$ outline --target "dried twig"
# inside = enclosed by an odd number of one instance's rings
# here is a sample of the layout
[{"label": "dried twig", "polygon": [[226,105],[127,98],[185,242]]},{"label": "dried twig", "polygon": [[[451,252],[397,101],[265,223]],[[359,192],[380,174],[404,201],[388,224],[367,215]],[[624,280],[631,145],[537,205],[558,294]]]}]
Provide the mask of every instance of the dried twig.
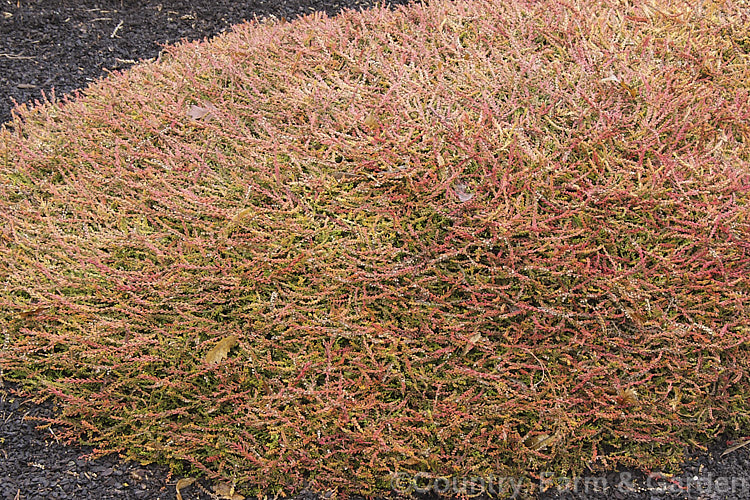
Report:
[{"label": "dried twig", "polygon": [[115,28],[112,33],[110,37],[114,39],[116,35],[119,30],[122,26],[123,25],[123,21],[121,20]]},{"label": "dried twig", "polygon": [[20,60],[25,59],[34,59],[34,57],[32,56],[23,56],[18,54],[0,53],[0,56],[5,57],[9,59],[16,59]]},{"label": "dried twig", "polygon": [[722,458],[727,455],[746,446],[750,445],[750,439],[748,439],[744,441],[730,447],[721,454]]}]

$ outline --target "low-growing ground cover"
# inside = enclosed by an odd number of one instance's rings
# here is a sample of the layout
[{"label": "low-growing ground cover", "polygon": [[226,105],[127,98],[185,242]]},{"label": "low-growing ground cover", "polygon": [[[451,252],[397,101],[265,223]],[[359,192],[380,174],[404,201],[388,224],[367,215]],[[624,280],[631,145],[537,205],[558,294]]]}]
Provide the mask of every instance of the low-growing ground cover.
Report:
[{"label": "low-growing ground cover", "polygon": [[3,342],[0,360],[4,378],[23,381],[28,391],[59,397],[65,404],[59,424],[64,436],[144,461],[168,461],[180,475],[200,472],[252,491],[310,483],[315,489],[364,494],[389,488],[393,474],[427,472],[443,476],[529,475],[543,469],[569,473],[621,464],[667,467],[679,460],[684,446],[704,442],[722,432],[747,433],[750,252],[748,147],[750,19],[740,3],[625,5],[591,2],[575,6],[551,2],[449,2],[286,23],[242,26],[210,43],[193,43],[170,49],[160,60],[98,83],[77,101],[29,110],[2,132],[0,263]]}]

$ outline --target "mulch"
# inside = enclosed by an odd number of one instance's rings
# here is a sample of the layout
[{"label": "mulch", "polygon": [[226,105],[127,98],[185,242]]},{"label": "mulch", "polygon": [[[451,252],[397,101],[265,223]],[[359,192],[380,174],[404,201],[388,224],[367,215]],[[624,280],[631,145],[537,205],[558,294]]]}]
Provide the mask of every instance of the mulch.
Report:
[{"label": "mulch", "polygon": [[[13,106],[55,96],[59,97],[84,87],[107,72],[126,69],[137,61],[157,57],[164,44],[213,36],[244,20],[272,16],[289,19],[319,10],[334,15],[343,8],[367,8],[374,3],[366,0],[276,0],[272,1],[200,0],[133,1],[129,0],[0,0],[0,124],[10,119]],[[175,499],[176,480],[164,467],[126,462],[114,455],[88,460],[92,448],[68,446],[57,439],[54,427],[41,426],[38,417],[51,418],[55,415],[54,402],[23,399],[14,394],[15,385],[0,380],[0,500],[51,499]],[[708,449],[692,454],[682,467],[682,473],[671,477],[626,469],[597,473],[577,481],[567,478],[547,478],[546,491],[537,496],[542,500],[582,499],[632,500],[649,499],[729,500],[750,498],[750,446],[740,447],[727,453],[727,449],[743,440],[723,438]],[[183,500],[216,498],[207,482],[200,481],[181,490]],[[295,500],[311,500],[319,496],[302,488]],[[512,491],[500,489],[496,496],[508,498]],[[421,498],[435,497],[431,495],[417,495]]]},{"label": "mulch", "polygon": [[[125,69],[140,60],[156,57],[164,45],[177,42],[183,39],[198,40],[216,35],[243,21],[271,17],[288,20],[318,11],[333,15],[346,8],[357,10],[381,3],[374,0],[156,0],[0,0],[0,123],[7,121],[14,103],[34,102],[54,93],[58,97],[84,87],[107,72]],[[395,5],[408,0],[388,0],[387,4]]]}]

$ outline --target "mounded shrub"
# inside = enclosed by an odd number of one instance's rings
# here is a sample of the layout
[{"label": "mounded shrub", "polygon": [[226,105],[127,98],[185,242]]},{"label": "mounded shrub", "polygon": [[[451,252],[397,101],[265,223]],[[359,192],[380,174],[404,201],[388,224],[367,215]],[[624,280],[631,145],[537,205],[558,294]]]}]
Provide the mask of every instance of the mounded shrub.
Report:
[{"label": "mounded shrub", "polygon": [[137,460],[167,462],[180,475],[202,474],[251,492],[309,487],[346,494],[383,492],[397,473],[461,476],[568,474],[620,464],[668,469],[680,460],[685,445],[697,446],[724,432],[748,434],[750,313],[749,98],[750,17],[741,2],[578,2],[442,2],[269,24],[246,24],[207,43],[187,43],[169,49],[160,60],[99,81],[74,100],[25,109],[0,132],[0,308],[2,378],[21,381],[27,393],[60,400],[60,417],[49,421],[65,439],[96,444],[96,454],[115,452]]}]

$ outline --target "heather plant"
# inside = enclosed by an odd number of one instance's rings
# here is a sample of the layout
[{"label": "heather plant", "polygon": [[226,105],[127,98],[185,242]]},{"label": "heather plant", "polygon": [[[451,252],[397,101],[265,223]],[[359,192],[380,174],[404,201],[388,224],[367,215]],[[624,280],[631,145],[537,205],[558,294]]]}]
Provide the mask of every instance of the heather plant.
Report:
[{"label": "heather plant", "polygon": [[39,422],[69,441],[93,443],[96,455],[114,452],[139,461],[168,463],[176,474],[230,481],[242,492],[291,491],[304,485],[345,495],[383,493],[396,473],[459,476],[573,474],[621,465],[670,470],[688,447],[701,447],[721,433],[749,433],[750,249],[750,11],[743,1],[479,1],[442,2],[283,22],[245,24],[211,41],[170,47],[159,60],[98,81],[74,100],[18,109],[16,118],[0,131],[1,377],[21,382],[24,393],[59,401],[59,417]]}]

